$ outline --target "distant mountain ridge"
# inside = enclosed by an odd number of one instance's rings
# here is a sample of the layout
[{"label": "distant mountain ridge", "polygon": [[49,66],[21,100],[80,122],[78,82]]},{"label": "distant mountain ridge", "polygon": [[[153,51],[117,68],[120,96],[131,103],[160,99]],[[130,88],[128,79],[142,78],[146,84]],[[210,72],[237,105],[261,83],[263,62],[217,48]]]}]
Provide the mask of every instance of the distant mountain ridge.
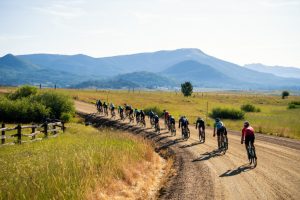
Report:
[{"label": "distant mountain ridge", "polygon": [[261,72],[268,73],[278,76],[282,77],[291,78],[300,78],[300,68],[292,67],[274,66],[269,66],[258,63],[255,63],[251,64],[247,64],[243,66],[249,69]]},{"label": "distant mountain ridge", "polygon": [[[239,89],[280,89],[285,88],[300,89],[300,79],[280,77],[269,73],[260,72],[255,70],[246,68],[230,62],[222,60],[206,54],[201,50],[193,48],[186,48],[182,49],[144,53],[98,58],[87,56],[82,54],[72,55],[42,54],[34,54],[14,56],[19,62],[10,63],[6,56],[0,58],[0,69],[7,74],[7,69],[13,75],[8,81],[2,72],[0,76],[1,79],[0,84],[13,83],[19,84],[39,81],[42,82],[59,82],[63,86],[74,85],[91,80],[97,80],[103,83],[109,79],[114,81],[114,85],[118,81],[125,81],[134,83],[142,87],[148,87],[152,84],[155,87],[174,87],[174,83],[178,88],[183,80],[190,81],[197,87],[205,87]],[[36,74],[41,75],[42,70],[47,70],[48,76],[44,76],[43,80],[34,75]],[[118,78],[119,75],[123,78],[122,74],[128,74],[131,73],[132,80]],[[27,74],[31,70],[31,76]],[[136,74],[136,79],[133,79]]]}]

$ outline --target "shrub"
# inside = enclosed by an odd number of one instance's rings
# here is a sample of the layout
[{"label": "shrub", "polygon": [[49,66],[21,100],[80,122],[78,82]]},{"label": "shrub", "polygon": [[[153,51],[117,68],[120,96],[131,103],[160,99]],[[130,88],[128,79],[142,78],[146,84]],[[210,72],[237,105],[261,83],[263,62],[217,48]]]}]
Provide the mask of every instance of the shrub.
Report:
[{"label": "shrub", "polygon": [[260,108],[256,108],[254,105],[250,104],[245,104],[241,106],[241,110],[245,112],[260,112],[261,111]]},{"label": "shrub", "polygon": [[288,104],[288,109],[293,109],[300,108],[300,101],[293,101]]},{"label": "shrub", "polygon": [[244,117],[245,113],[243,111],[235,109],[221,108],[214,108],[212,111],[212,113],[210,113],[210,117],[215,118],[232,119],[244,119]]},{"label": "shrub", "polygon": [[27,98],[18,99],[14,101],[12,101],[6,98],[2,98],[1,100],[0,98],[0,121],[7,122],[21,122],[25,123],[36,122],[40,122],[44,120],[46,118],[50,116],[50,109],[38,102],[32,102]]},{"label": "shrub", "polygon": [[20,99],[21,98],[28,97],[32,95],[35,95],[37,92],[37,88],[32,86],[26,85],[24,86],[23,86],[19,88],[13,93],[9,95],[9,98],[12,100]]},{"label": "shrub", "polygon": [[148,107],[144,109],[144,111],[146,114],[147,116],[148,114],[151,110],[159,116],[162,116],[163,114],[163,112],[159,107],[155,106],[153,107]]},{"label": "shrub", "polygon": [[59,119],[61,118],[63,113],[69,113],[74,116],[75,110],[72,100],[67,96],[52,91],[48,92],[50,91],[42,93],[36,95],[31,98],[32,101],[35,101],[40,102],[48,108],[50,109],[50,117],[53,118]]}]

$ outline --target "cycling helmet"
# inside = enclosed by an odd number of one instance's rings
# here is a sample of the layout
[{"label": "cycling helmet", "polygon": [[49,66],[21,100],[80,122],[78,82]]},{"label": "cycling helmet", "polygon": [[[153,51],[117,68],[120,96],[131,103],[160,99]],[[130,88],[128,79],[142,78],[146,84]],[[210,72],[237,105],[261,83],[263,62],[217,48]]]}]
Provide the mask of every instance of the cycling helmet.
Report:
[{"label": "cycling helmet", "polygon": [[248,127],[250,125],[248,121],[245,121],[244,123],[244,127]]},{"label": "cycling helmet", "polygon": [[216,118],[215,121],[218,122],[220,121],[220,118]]},{"label": "cycling helmet", "polygon": [[201,120],[201,117],[198,117],[198,120]]}]

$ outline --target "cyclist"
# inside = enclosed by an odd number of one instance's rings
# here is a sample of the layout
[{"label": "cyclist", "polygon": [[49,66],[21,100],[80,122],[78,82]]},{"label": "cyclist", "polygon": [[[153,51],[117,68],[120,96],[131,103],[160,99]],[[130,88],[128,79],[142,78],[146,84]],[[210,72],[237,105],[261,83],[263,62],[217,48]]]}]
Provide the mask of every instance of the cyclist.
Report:
[{"label": "cyclist", "polygon": [[131,108],[132,109],[130,105],[124,104],[126,117],[129,116],[130,112]]},{"label": "cyclist", "polygon": [[[245,141],[245,145],[248,156],[248,159],[250,159],[250,154],[249,156],[248,149],[249,144],[250,142],[254,149],[254,143],[255,139],[254,130],[250,125],[248,121],[245,121],[244,124],[244,128],[242,130],[241,144],[243,144],[244,139]],[[256,159],[256,154],[255,157]]]},{"label": "cyclist", "polygon": [[183,135],[185,127],[189,132],[188,124],[189,126],[189,121],[188,120],[185,116],[181,116],[179,120],[179,129],[181,126],[182,134]]},{"label": "cyclist", "polygon": [[199,136],[201,132],[204,132],[205,134],[205,124],[204,120],[200,117],[199,116],[196,122],[196,131],[198,127],[199,132]]},{"label": "cyclist", "polygon": [[169,117],[169,124],[170,128],[168,129],[172,130],[172,126],[175,130],[176,125],[175,127],[175,119],[171,114]]},{"label": "cyclist", "polygon": [[135,109],[134,114],[136,118],[136,123],[139,124],[140,122],[140,111],[137,109]]},{"label": "cyclist", "polygon": [[145,112],[142,110],[140,110],[141,121],[144,126],[146,126],[145,116]]},{"label": "cyclist", "polygon": [[220,150],[221,146],[221,138],[225,136],[226,138],[227,136],[227,132],[226,128],[224,124],[220,119],[221,118],[217,118],[215,119],[214,128],[213,137],[215,137],[216,132],[217,134],[218,147]]},{"label": "cyclist", "polygon": [[157,130],[154,130],[159,132],[160,130],[159,122],[159,118],[157,114],[155,114],[153,118],[155,125],[155,129]]},{"label": "cyclist", "polygon": [[110,103],[110,109],[112,118],[113,117],[115,117],[115,107],[113,103]]},{"label": "cyclist", "polygon": [[124,108],[122,106],[118,106],[118,112],[120,115],[120,119],[123,120],[124,118]]},{"label": "cyclist", "polygon": [[155,115],[153,111],[151,109],[148,114],[148,116],[150,119],[150,123],[152,126],[152,128],[154,124],[155,124],[153,120]]},{"label": "cyclist", "polygon": [[165,126],[167,128],[168,127],[168,123],[169,113],[167,110],[163,110],[163,114]]},{"label": "cyclist", "polygon": [[129,118],[130,122],[134,122],[134,111],[132,107],[130,105],[129,108]]},{"label": "cyclist", "polygon": [[104,112],[107,116],[108,114],[108,109],[107,111],[108,107],[108,106],[106,102],[103,103]]}]

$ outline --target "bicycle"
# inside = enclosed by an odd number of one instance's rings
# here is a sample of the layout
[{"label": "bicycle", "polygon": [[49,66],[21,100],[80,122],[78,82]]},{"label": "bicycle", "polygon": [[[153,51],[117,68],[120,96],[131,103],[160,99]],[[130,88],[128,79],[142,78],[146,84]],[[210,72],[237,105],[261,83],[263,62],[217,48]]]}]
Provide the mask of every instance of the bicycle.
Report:
[{"label": "bicycle", "polygon": [[129,114],[129,123],[134,123],[134,116],[131,114]]},{"label": "bicycle", "polygon": [[136,124],[139,125],[141,124],[141,118],[142,117],[138,116],[136,118]]},{"label": "bicycle", "polygon": [[199,141],[204,143],[205,141],[205,131],[200,129],[199,127]]},{"label": "bicycle", "polygon": [[219,149],[224,151],[224,155],[228,149],[228,139],[227,135],[225,135],[221,134],[220,139],[220,148]]},{"label": "bicycle", "polygon": [[104,108],[104,116],[108,116],[108,109],[106,108]]},{"label": "bicycle", "polygon": [[97,111],[100,115],[103,114],[103,110],[102,106],[98,107],[97,106]]},{"label": "bicycle", "polygon": [[257,165],[257,158],[255,148],[251,142],[250,142],[247,149],[248,159],[249,157],[250,166],[253,162],[255,168]]},{"label": "bicycle", "polygon": [[152,118],[154,117],[150,118],[150,123],[152,128],[156,127],[155,126],[154,118]]},{"label": "bicycle", "polygon": [[146,127],[146,122],[144,118],[142,120],[141,118],[141,123],[142,127]]},{"label": "bicycle", "polygon": [[155,126],[155,132],[160,133],[160,127],[159,123],[156,123]]},{"label": "bicycle", "polygon": [[170,131],[171,129],[171,136],[176,136],[176,131],[175,124],[171,124]]},{"label": "bicycle", "polygon": [[188,128],[186,127],[185,126],[182,130],[182,139],[188,140],[190,136],[190,132]]},{"label": "bicycle", "polygon": [[113,120],[116,116],[115,111],[113,109],[111,112],[111,118],[113,118]]},{"label": "bicycle", "polygon": [[125,120],[124,113],[122,112],[120,112],[120,118],[123,122]]}]

